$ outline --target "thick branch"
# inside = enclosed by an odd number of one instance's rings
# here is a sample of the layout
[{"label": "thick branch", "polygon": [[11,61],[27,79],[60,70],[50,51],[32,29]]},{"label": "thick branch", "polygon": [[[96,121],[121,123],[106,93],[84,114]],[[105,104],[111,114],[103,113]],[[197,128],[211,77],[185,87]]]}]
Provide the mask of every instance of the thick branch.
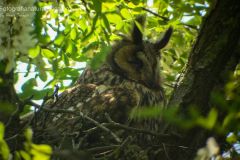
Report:
[{"label": "thick branch", "polygon": [[[240,11],[240,0],[231,0],[227,1],[223,0],[219,0],[214,8],[207,17],[203,23],[201,30],[195,45],[191,52],[187,66],[186,70],[182,79],[178,83],[171,98],[168,105],[170,107],[175,106],[179,106],[182,114],[187,114],[189,105],[198,107],[200,111],[204,114],[208,112],[210,108],[209,101],[210,94],[217,82],[222,72],[227,64],[230,60],[236,50],[237,44],[239,42],[240,34]],[[197,130],[193,130],[185,134],[185,138],[179,144],[188,146],[191,148],[197,148],[205,143],[207,135],[204,131]],[[183,156],[183,153],[175,153],[172,159],[181,159],[180,157],[184,157],[184,159],[192,159],[193,153],[188,156]],[[190,136],[193,141],[189,140]]]},{"label": "thick branch", "polygon": [[[5,136],[7,138],[11,137],[17,134],[19,130],[19,122],[18,107],[16,106],[17,96],[14,88],[14,84],[13,71],[6,73],[6,68],[8,64],[8,60],[1,60],[0,63],[0,122],[2,122],[4,123],[6,127],[6,131]],[[14,150],[15,149],[19,146],[16,145],[16,141],[15,139],[13,140],[8,141],[8,143],[10,146],[10,148]]]}]

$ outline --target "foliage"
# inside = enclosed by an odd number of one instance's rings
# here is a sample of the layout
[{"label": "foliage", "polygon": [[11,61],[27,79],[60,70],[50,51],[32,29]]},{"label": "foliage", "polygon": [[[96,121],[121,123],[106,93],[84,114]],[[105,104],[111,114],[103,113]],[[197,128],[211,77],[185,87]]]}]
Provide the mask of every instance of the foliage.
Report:
[{"label": "foliage", "polygon": [[[27,129],[25,132],[25,137],[26,141],[24,143],[24,148],[26,149],[17,151],[14,153],[15,160],[50,160],[51,155],[52,153],[52,149],[50,146],[43,144],[34,144],[32,141],[32,131],[31,129]],[[7,160],[8,160],[13,156],[11,153],[10,155],[10,150],[5,140],[4,139],[4,132],[5,128],[3,124],[1,122],[0,124],[0,159]]]},{"label": "foliage", "polygon": [[25,150],[16,151],[16,159],[20,159],[29,160],[33,159],[34,160],[50,160],[50,159],[52,152],[52,148],[49,146],[45,144],[38,144],[38,145],[33,143],[32,140],[32,131],[31,129],[27,129],[25,132],[26,143],[25,141],[24,146]]},{"label": "foliage", "polygon": [[240,127],[240,112],[239,108],[240,104],[240,76],[239,67],[238,65],[235,71],[229,78],[228,82],[224,87],[223,91],[213,92],[211,96],[211,109],[207,115],[203,115],[196,106],[192,106],[188,112],[188,114],[184,116],[180,116],[179,110],[177,107],[173,107],[167,110],[156,107],[148,108],[144,108],[132,111],[131,116],[133,118],[138,118],[155,117],[162,116],[164,120],[175,124],[183,128],[188,129],[196,127],[201,127],[207,130],[214,132],[218,135],[226,137],[225,142],[226,142],[225,147],[220,149],[225,151],[224,155],[227,160],[229,156],[233,159],[239,159],[240,155],[240,149],[239,151],[240,141],[240,137],[239,133]]},{"label": "foliage", "polygon": [[10,151],[6,142],[4,139],[4,133],[5,129],[3,124],[0,122],[0,155],[3,160],[8,160],[10,155]]},{"label": "foliage", "polygon": [[[171,42],[162,54],[163,79],[168,83],[164,86],[169,96],[175,82],[187,60],[188,54],[199,28],[202,17],[206,12],[210,2],[201,0],[195,1],[182,2],[174,0],[156,1],[150,1],[136,0],[132,1],[114,0],[102,1],[95,0],[93,1],[80,1],[40,2],[36,2],[35,6],[40,9],[35,14],[33,23],[34,25],[32,34],[38,42],[28,52],[17,57],[17,69],[15,72],[17,86],[22,86],[19,90],[21,99],[27,98],[33,94],[36,100],[41,99],[45,93],[53,92],[53,86],[59,82],[61,90],[74,83],[85,66],[85,63],[94,68],[100,65],[104,59],[106,54],[110,49],[110,44],[116,40],[121,39],[121,35],[128,33],[136,16],[140,14],[146,14],[147,19],[145,30],[146,39],[153,39],[157,40],[161,37],[160,33],[165,31],[169,26],[173,26],[174,32]],[[26,82],[23,84],[23,78]]]},{"label": "foliage", "polygon": [[[19,97],[25,99],[33,95],[33,100],[41,100],[46,94],[53,93],[54,84],[60,84],[60,89],[63,90],[68,86],[75,83],[75,82],[86,65],[96,68],[101,64],[111,48],[112,42],[121,39],[121,35],[128,33],[136,16],[142,14],[146,15],[145,38],[156,40],[160,38],[162,33],[171,25],[174,29],[174,33],[167,48],[162,51],[162,57],[161,61],[162,69],[162,75],[167,98],[170,96],[174,85],[178,78],[181,78],[181,72],[184,70],[190,50],[193,45],[199,30],[203,17],[207,12],[210,6],[210,0],[160,0],[162,1],[154,0],[95,0],[89,1],[83,0],[79,1],[75,0],[63,1],[37,1],[34,5],[38,10],[34,12],[30,12],[27,16],[28,21],[23,23],[27,26],[24,31],[18,32],[20,27],[15,27],[16,34],[10,36],[15,45],[11,46],[11,54],[4,53],[4,43],[1,42],[0,60],[7,57],[9,64],[6,71],[7,73],[15,66],[15,82]],[[189,112],[187,119],[177,116],[178,111],[175,109],[166,111],[162,111],[155,108],[141,112],[139,117],[163,115],[165,119],[186,128],[198,126],[215,131],[219,134],[225,134],[231,133],[226,140],[232,148],[239,140],[239,111],[238,107],[240,103],[239,91],[239,70],[236,70],[226,87],[224,93],[213,93],[212,98],[212,104],[213,106],[208,115],[202,115],[197,111],[195,105]],[[31,141],[31,136],[28,135],[25,145],[25,149],[16,153],[20,158],[29,159],[32,155],[41,156],[42,159],[47,159],[52,150],[46,145],[36,147]],[[3,158],[8,159],[9,154],[9,150],[3,138],[4,128],[0,123],[0,148]],[[1,31],[0,38],[5,39],[7,33],[2,26],[4,20],[0,20]],[[15,22],[15,26],[22,23],[23,18]],[[28,5],[33,5],[31,0],[28,0],[28,4],[19,4],[25,6]],[[219,120],[222,112],[226,112],[226,116]],[[25,45],[17,44],[18,40],[23,41]],[[25,109],[27,113],[30,109],[29,108]],[[31,31],[31,35],[27,34]],[[2,80],[0,76],[0,84]]]}]

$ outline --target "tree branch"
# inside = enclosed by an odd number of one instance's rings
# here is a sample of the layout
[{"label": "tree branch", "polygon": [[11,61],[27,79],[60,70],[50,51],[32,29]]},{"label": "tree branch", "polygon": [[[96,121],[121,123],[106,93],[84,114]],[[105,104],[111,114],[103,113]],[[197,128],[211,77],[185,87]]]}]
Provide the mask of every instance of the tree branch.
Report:
[{"label": "tree branch", "polygon": [[[191,52],[183,78],[178,83],[168,104],[168,107],[180,107],[182,116],[187,116],[190,106],[194,106],[198,108],[202,114],[207,114],[211,107],[209,100],[211,92],[216,84],[216,80],[218,80],[227,63],[228,63],[235,52],[240,35],[240,20],[239,22],[240,14],[240,5],[238,0],[233,0],[227,1],[223,0],[219,0],[213,10],[208,14],[203,23],[197,40]],[[204,144],[208,136],[207,132],[198,128],[187,132],[180,131],[173,126],[170,131],[176,130],[186,137],[177,143],[190,147],[188,148],[198,148]],[[173,150],[171,156],[172,159],[185,159],[193,159],[194,153],[182,153],[184,152]],[[194,141],[189,141],[190,136]]]},{"label": "tree branch", "polygon": [[[44,111],[53,113],[57,113],[72,114],[83,118],[87,120],[95,125],[104,131],[108,133],[114,138],[116,142],[120,143],[121,141],[121,140],[117,135],[107,128],[100,123],[86,115],[85,116],[82,112],[78,112],[64,109],[51,109],[44,107],[42,108],[40,108]],[[35,107],[37,106],[36,104]]]}]

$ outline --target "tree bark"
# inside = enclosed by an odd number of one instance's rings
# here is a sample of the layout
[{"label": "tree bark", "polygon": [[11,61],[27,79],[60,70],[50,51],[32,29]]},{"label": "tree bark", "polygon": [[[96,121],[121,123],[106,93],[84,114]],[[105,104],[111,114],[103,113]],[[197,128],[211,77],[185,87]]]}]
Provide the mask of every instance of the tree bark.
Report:
[{"label": "tree bark", "polygon": [[[186,115],[190,106],[195,106],[203,114],[207,114],[211,107],[209,100],[211,92],[216,85],[227,65],[230,61],[238,52],[237,48],[240,36],[240,0],[218,0],[214,8],[210,12],[203,22],[198,38],[190,54],[187,66],[183,77],[178,83],[168,104],[168,107],[179,107],[181,114]],[[205,131],[198,128],[187,132],[180,131],[173,126],[169,131],[172,132],[178,132],[182,133],[183,138],[179,141],[179,145],[188,147],[189,152],[184,152],[181,150],[174,150],[171,159],[185,160],[189,159],[193,159],[196,149],[204,145],[209,134]],[[233,69],[238,61],[234,61],[229,69]]]},{"label": "tree bark", "polygon": [[14,88],[14,82],[13,71],[12,71],[8,73],[5,72],[7,65],[8,61],[7,60],[3,60],[1,61],[0,62],[0,77],[2,81],[0,83],[0,121],[4,123],[6,128],[5,138],[10,140],[7,141],[11,149],[14,150],[17,148],[17,139],[13,138],[14,139],[10,138],[18,133],[20,128],[19,125],[20,119],[19,121],[18,108],[16,104],[17,102],[17,95]]}]

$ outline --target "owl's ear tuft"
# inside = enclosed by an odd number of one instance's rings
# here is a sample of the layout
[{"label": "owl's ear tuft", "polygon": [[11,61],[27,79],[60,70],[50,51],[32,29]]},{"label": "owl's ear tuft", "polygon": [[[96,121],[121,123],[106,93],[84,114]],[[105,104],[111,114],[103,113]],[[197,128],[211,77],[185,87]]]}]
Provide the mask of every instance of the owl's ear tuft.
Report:
[{"label": "owl's ear tuft", "polygon": [[173,29],[171,26],[165,33],[162,39],[158,41],[158,42],[154,44],[154,47],[158,50],[159,50],[165,47],[169,41],[173,31]]},{"label": "owl's ear tuft", "polygon": [[143,33],[143,28],[145,20],[145,17],[144,16],[140,16],[136,18],[133,29],[132,34],[132,39],[135,44],[141,44],[142,42],[143,36],[142,31]]}]

